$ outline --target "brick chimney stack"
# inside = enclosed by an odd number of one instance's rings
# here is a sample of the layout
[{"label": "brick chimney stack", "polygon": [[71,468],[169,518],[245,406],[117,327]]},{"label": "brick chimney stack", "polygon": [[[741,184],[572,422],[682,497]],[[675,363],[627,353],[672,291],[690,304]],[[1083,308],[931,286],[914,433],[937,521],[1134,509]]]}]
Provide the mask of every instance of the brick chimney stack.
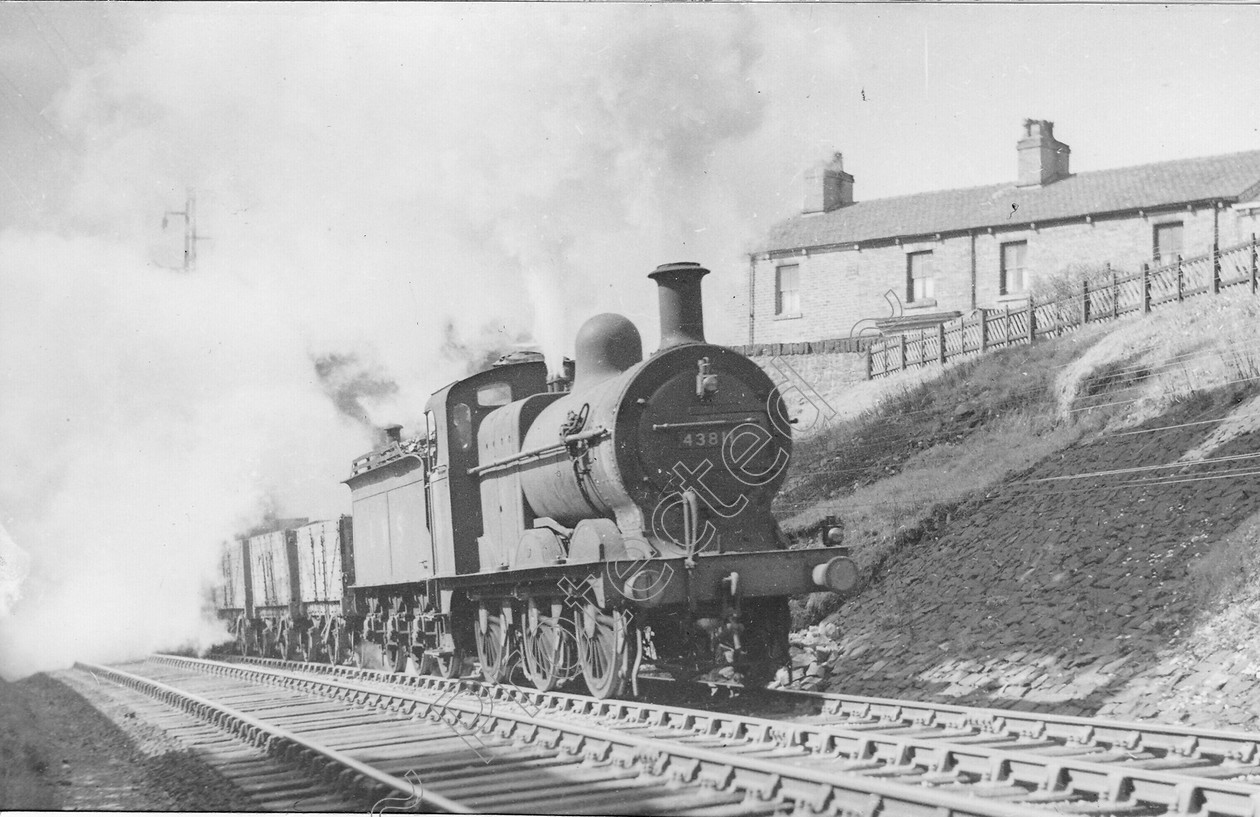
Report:
[{"label": "brick chimney stack", "polygon": [[806,171],[805,178],[805,193],[803,213],[827,212],[853,203],[854,177],[843,170],[843,156],[837,151],[830,160],[818,164]]},{"label": "brick chimney stack", "polygon": [[1053,137],[1053,121],[1026,119],[1024,123],[1025,135],[1017,142],[1018,160],[1018,186],[1041,186],[1069,176],[1070,147]]}]

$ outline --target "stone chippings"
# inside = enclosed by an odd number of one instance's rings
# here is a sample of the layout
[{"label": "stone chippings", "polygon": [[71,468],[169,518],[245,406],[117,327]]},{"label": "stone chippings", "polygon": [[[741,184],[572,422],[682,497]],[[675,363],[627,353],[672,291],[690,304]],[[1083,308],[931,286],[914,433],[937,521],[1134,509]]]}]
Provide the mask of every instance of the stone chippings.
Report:
[{"label": "stone chippings", "polygon": [[40,673],[11,684],[0,680],[0,810],[139,811],[211,811],[234,812],[258,810],[256,804],[197,756],[112,698],[114,687],[69,670],[51,675]]},{"label": "stone chippings", "polygon": [[[945,702],[1121,718],[1147,718],[1221,728],[1260,728],[1260,644],[1253,638],[1260,620],[1260,596],[1209,609],[1188,567],[1258,511],[1260,474],[1238,462],[1046,482],[1032,480],[1168,464],[1202,441],[1211,425],[1111,436],[1066,450],[1014,480],[958,509],[942,533],[902,547],[864,590],[823,623],[796,636],[795,677],[800,685],[872,696],[936,699]],[[1211,453],[1216,457],[1260,451],[1260,433],[1252,431]],[[1199,419],[1187,411],[1166,415],[1150,425],[1166,426]]]}]

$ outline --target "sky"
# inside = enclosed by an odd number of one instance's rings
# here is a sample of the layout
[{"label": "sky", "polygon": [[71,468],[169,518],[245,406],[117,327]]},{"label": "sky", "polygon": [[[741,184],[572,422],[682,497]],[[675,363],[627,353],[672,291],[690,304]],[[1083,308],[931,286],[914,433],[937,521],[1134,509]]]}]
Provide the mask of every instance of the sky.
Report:
[{"label": "sky", "polygon": [[[213,638],[200,603],[221,542],[268,514],[326,519],[348,511],[347,464],[373,444],[375,428],[398,421],[414,432],[429,393],[499,352],[528,347],[564,355],[581,321],[603,310],[627,314],[656,348],[655,290],[645,275],[661,262],[700,261],[714,272],[704,281],[709,339],[740,342],[739,301],[749,251],[770,225],[800,209],[805,168],[842,150],[858,200],[1012,180],[1023,119],[1052,119],[1077,171],[1260,148],[1260,73],[1253,69],[1260,10],[1254,6],[757,5],[0,3],[0,674],[10,678],[82,659],[112,660],[182,641]],[[197,268],[183,270],[184,202],[196,194]]]}]

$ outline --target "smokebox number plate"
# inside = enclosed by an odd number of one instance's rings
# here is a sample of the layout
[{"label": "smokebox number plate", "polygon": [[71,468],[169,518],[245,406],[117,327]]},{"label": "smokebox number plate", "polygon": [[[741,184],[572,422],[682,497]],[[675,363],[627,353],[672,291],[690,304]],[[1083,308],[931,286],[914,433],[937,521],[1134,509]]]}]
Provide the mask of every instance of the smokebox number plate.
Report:
[{"label": "smokebox number plate", "polygon": [[717,431],[693,431],[681,435],[680,442],[681,447],[688,448],[716,448],[721,446],[727,432]]}]

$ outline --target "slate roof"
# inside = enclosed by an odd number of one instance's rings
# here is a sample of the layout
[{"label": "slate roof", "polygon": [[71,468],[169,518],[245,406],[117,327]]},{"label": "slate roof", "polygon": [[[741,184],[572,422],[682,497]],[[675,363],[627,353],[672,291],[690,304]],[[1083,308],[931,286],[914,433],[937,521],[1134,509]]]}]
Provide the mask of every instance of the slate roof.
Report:
[{"label": "slate roof", "polygon": [[859,202],[824,213],[794,215],[773,227],[757,252],[766,252],[879,240],[1041,222],[1215,200],[1245,200],[1260,187],[1260,150],[1080,173],[1039,187],[1017,187],[1013,182],[972,188],[938,191]]}]

